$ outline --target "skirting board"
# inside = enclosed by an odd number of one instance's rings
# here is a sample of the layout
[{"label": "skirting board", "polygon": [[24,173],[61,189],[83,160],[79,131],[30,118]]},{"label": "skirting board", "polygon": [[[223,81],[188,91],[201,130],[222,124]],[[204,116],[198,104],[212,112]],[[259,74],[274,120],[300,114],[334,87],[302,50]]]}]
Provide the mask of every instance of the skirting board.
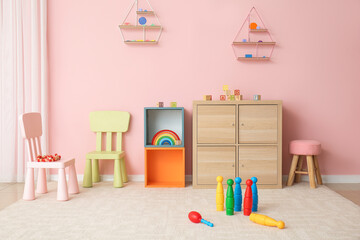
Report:
[{"label": "skirting board", "polygon": [[[322,179],[324,183],[360,183],[360,175],[322,175]],[[144,182],[144,175],[128,175],[129,181],[138,182]],[[104,181],[113,181],[113,175],[101,175],[101,180]],[[187,182],[191,182],[192,180],[192,175],[186,175],[185,177],[185,181]],[[57,175],[51,175],[49,180],[56,181],[57,181],[58,177]],[[79,182],[83,182],[83,175],[78,173],[77,177]],[[309,181],[309,179],[307,175],[302,175],[301,178],[302,181]],[[288,175],[283,175],[283,181],[286,182],[288,178]]]}]

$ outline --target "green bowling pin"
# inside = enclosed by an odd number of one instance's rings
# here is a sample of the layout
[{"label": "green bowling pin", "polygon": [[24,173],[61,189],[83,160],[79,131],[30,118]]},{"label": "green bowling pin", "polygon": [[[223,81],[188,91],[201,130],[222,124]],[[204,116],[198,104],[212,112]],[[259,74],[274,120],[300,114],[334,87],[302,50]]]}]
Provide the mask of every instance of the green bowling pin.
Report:
[{"label": "green bowling pin", "polygon": [[232,184],[233,186],[234,182],[232,179],[228,179],[227,181],[228,189],[227,187],[226,202],[226,215],[234,215],[234,196]]}]

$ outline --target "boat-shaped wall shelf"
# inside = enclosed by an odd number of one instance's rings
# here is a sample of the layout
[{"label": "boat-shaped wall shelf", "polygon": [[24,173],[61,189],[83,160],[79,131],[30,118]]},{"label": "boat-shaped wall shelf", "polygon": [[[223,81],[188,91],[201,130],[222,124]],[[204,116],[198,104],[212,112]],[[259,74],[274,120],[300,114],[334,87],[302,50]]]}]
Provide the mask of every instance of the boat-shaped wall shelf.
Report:
[{"label": "boat-shaped wall shelf", "polygon": [[244,61],[267,61],[271,58],[276,42],[272,38],[268,30],[265,26],[262,20],[255,7],[253,7],[246,18],[235,38],[232,44],[233,49],[237,60]]},{"label": "boat-shaped wall shelf", "polygon": [[156,44],[158,43],[163,29],[157,16],[157,15],[151,6],[148,0],[135,0],[130,7],[123,21],[119,26],[122,38],[125,44]]}]

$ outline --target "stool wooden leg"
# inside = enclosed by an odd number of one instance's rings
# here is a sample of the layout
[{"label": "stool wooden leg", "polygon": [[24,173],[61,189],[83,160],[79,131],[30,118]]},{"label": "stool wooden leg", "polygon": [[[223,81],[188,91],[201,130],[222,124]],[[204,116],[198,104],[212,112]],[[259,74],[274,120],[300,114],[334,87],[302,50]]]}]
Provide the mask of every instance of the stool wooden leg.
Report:
[{"label": "stool wooden leg", "polygon": [[315,155],[313,156],[314,158],[315,171],[316,175],[317,183],[320,185],[324,184],[322,182],[322,178],[320,172],[318,161],[318,157]]},{"label": "stool wooden leg", "polygon": [[[305,156],[299,156],[299,158],[296,170],[299,171],[303,170],[302,169],[303,163],[303,157]],[[298,183],[301,181],[301,174],[295,174],[295,182]]]},{"label": "stool wooden leg", "polygon": [[310,186],[312,188],[316,188],[315,177],[314,164],[312,155],[310,155],[306,156],[307,159],[308,171]]},{"label": "stool wooden leg", "polygon": [[287,186],[291,186],[293,184],[294,180],[296,167],[298,162],[299,156],[300,155],[293,155],[292,163],[290,169],[289,175],[288,177]]}]

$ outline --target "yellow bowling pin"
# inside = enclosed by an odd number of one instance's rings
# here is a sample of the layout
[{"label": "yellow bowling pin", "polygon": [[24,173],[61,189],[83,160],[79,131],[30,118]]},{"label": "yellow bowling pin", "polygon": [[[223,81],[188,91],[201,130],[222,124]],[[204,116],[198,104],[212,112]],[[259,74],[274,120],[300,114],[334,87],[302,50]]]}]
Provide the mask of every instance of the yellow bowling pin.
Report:
[{"label": "yellow bowling pin", "polygon": [[285,227],[285,223],[282,221],[276,221],[276,220],[269,217],[265,215],[253,213],[251,213],[249,219],[250,217],[250,220],[256,223],[267,226],[275,226],[279,228],[279,229],[283,229]]},{"label": "yellow bowling pin", "polygon": [[223,186],[222,184],[223,178],[222,176],[218,176],[216,179],[218,183],[217,185],[216,194],[216,211],[224,211],[224,195]]}]

